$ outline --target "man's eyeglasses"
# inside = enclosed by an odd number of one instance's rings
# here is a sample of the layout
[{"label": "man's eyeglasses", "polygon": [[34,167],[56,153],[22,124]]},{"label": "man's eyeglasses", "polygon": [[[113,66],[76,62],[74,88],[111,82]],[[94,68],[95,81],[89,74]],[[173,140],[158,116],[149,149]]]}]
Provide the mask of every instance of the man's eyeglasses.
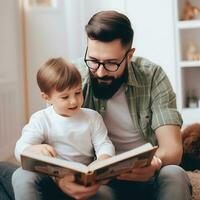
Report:
[{"label": "man's eyeglasses", "polygon": [[112,62],[99,62],[98,60],[90,59],[86,59],[87,53],[88,48],[87,48],[85,53],[85,57],[84,60],[88,68],[93,70],[97,70],[100,66],[101,64],[104,68],[105,69],[110,72],[114,72],[117,71],[120,66],[125,59],[129,51],[129,50],[126,52],[122,60],[120,60],[122,61],[118,63]]}]

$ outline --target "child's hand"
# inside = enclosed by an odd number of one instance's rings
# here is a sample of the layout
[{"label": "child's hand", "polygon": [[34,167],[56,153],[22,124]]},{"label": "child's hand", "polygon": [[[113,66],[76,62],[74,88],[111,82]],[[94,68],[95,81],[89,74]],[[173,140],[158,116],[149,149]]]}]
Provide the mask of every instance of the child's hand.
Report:
[{"label": "child's hand", "polygon": [[32,145],[27,147],[26,150],[28,150],[38,154],[47,155],[47,156],[56,157],[57,154],[53,147],[47,144],[41,144],[37,145]]},{"label": "child's hand", "polygon": [[100,155],[97,159],[97,161],[104,160],[110,158],[111,156],[107,154],[104,154]]},{"label": "child's hand", "polygon": [[92,163],[91,162],[89,166],[93,165],[103,160],[105,160],[111,157],[111,156],[107,154],[103,154],[101,155],[96,159],[98,160],[94,160]]}]

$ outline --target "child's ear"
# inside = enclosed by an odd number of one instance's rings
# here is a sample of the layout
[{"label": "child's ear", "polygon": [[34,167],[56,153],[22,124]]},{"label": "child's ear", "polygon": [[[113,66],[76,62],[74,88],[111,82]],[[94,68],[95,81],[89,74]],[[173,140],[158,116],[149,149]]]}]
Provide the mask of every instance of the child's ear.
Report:
[{"label": "child's ear", "polygon": [[46,93],[42,92],[41,91],[41,95],[44,100],[48,102],[50,99],[48,95]]}]

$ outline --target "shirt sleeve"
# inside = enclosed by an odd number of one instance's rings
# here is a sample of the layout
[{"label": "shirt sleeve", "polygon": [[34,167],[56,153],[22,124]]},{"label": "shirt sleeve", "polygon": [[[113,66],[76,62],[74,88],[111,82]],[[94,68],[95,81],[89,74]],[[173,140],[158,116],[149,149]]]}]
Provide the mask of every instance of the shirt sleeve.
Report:
[{"label": "shirt sleeve", "polygon": [[97,159],[100,155],[105,154],[112,156],[116,155],[115,154],[115,150],[114,146],[108,136],[107,128],[106,127],[103,121],[103,119],[101,115],[96,112],[96,116],[93,123],[92,140],[94,147],[95,153],[97,157]]},{"label": "shirt sleeve", "polygon": [[42,121],[37,115],[33,115],[30,119],[29,123],[25,125],[25,126],[22,130],[22,134],[18,141],[17,142],[15,148],[15,156],[18,161],[20,161],[20,156],[26,147],[31,146],[29,145],[39,144],[43,143],[45,139],[44,138],[44,129],[42,125]]},{"label": "shirt sleeve", "polygon": [[152,108],[151,106],[152,114],[152,129],[155,130],[159,127],[165,125],[176,125],[181,126],[182,124],[182,120],[181,116],[176,107],[176,96],[173,90],[169,80],[167,76],[161,68],[157,68],[157,69],[154,74],[154,76],[152,82],[153,82],[152,89],[152,100],[151,98],[152,104]]}]

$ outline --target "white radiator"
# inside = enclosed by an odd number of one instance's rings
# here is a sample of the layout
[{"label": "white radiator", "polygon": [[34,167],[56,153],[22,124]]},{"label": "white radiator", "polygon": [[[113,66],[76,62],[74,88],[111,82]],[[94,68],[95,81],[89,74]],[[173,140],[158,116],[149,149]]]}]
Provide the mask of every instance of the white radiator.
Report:
[{"label": "white radiator", "polygon": [[14,147],[16,140],[19,136],[19,128],[20,120],[21,120],[18,115],[19,107],[17,100],[18,94],[19,96],[19,91],[17,91],[16,85],[17,84],[13,82],[9,82],[0,80],[0,160],[3,160],[9,158],[13,153]]}]

